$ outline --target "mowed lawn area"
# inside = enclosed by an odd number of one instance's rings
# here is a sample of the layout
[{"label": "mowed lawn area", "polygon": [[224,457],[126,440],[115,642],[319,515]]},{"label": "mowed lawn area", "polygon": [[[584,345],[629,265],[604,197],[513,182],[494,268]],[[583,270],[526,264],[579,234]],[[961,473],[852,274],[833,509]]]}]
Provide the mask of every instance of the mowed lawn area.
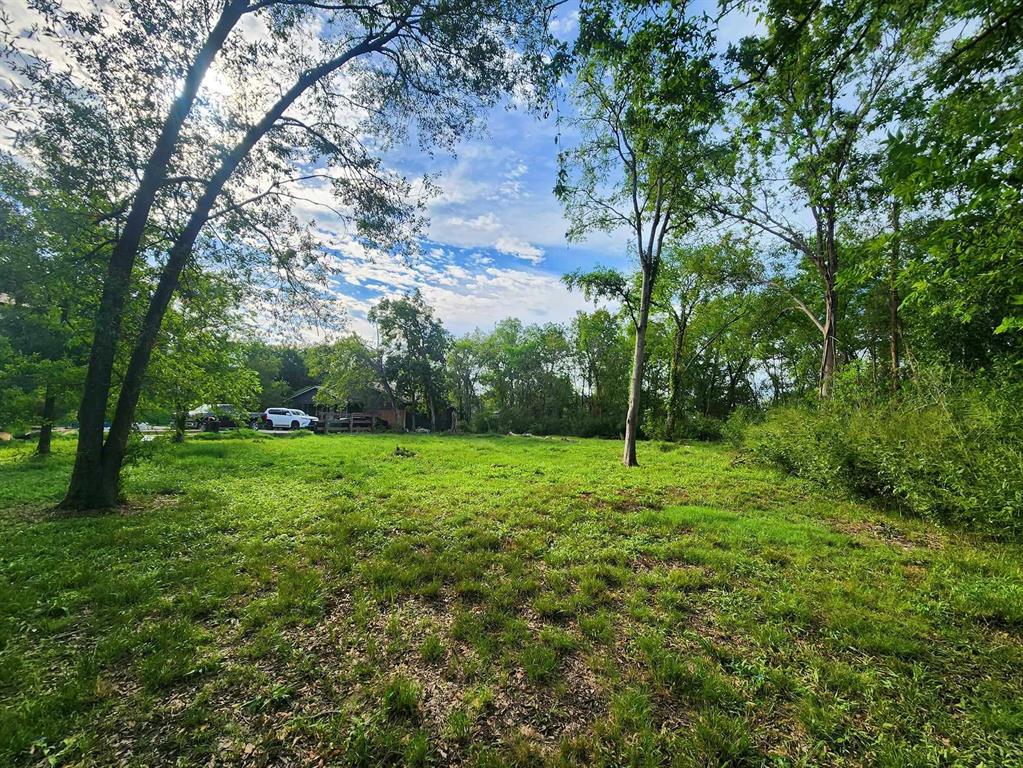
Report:
[{"label": "mowed lawn area", "polygon": [[1020,548],[886,513],[740,461],[725,446],[641,444],[638,470],[619,466],[620,443],[596,440],[384,435],[267,437],[250,434],[153,446],[126,474],[127,507],[115,514],[59,520],[50,513],[69,475],[73,442],[59,440],[50,460],[32,459],[26,447],[0,448],[0,764],[31,765],[700,765],[1023,765],[1023,553]]}]

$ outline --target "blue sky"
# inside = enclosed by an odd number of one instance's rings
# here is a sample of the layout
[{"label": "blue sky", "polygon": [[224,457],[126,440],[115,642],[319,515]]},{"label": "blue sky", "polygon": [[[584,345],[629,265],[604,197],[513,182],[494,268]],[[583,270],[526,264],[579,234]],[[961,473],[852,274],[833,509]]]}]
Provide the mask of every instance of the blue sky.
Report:
[{"label": "blue sky", "polygon": [[[394,154],[389,161],[410,177],[436,173],[440,194],[429,203],[430,226],[423,256],[410,264],[368,254],[355,243],[343,244],[337,250],[342,275],[335,287],[347,306],[354,330],[369,332],[364,313],[380,298],[419,287],[450,331],[460,334],[476,328],[488,329],[501,319],[512,315],[527,323],[570,320],[578,310],[590,308],[580,295],[568,292],[559,280],[565,272],[600,264],[631,269],[627,232],[595,234],[582,243],[569,243],[565,236],[567,225],[562,209],[552,190],[556,180],[558,124],[554,116],[546,119],[501,105],[486,115],[484,134],[461,144],[453,156],[440,153],[427,157],[408,150]],[[723,22],[721,46],[754,30],[755,20],[737,13]],[[562,6],[554,22],[554,32],[567,41],[577,33],[577,5]],[[713,12],[718,8],[715,0],[698,0],[693,8]],[[561,104],[563,114],[571,106]]]},{"label": "blue sky", "polygon": [[[515,316],[527,323],[570,320],[577,310],[588,307],[580,295],[568,292],[560,281],[562,273],[598,263],[627,267],[627,238],[621,233],[597,234],[584,243],[569,243],[565,236],[567,226],[560,203],[553,194],[557,168],[557,117],[544,119],[504,103],[486,114],[482,134],[458,145],[454,155],[442,153],[426,156],[412,149],[392,153],[389,162],[412,179],[430,173],[440,191],[427,205],[430,223],[422,257],[409,264],[367,253],[352,242],[337,249],[342,274],[335,287],[346,303],[354,329],[366,333],[365,311],[382,297],[419,287],[451,332],[462,334],[475,328],[488,329],[504,317]],[[574,12],[568,9],[556,21],[556,30],[566,38],[576,34]]]}]

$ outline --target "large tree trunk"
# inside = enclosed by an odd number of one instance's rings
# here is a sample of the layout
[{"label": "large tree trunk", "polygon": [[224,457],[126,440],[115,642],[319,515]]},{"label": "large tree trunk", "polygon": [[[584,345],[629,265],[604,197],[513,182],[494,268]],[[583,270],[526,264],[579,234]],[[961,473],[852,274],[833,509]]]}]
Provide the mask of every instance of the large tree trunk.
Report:
[{"label": "large tree trunk", "polygon": [[56,398],[51,387],[48,383],[45,391],[40,433],[36,453],[41,456],[49,455],[51,451],[52,430],[54,422],[56,402]]},{"label": "large tree trunk", "polygon": [[95,330],[78,417],[79,433],[75,463],[68,490],[60,506],[66,509],[81,510],[111,507],[118,503],[118,472],[112,482],[103,470],[104,459],[103,428],[110,392],[113,365],[120,333],[124,306],[130,287],[131,275],[150,212],[158,192],[163,183],[184,122],[191,109],[205,75],[231,30],[244,13],[246,2],[233,0],[225,8],[188,70],[180,93],[174,101],[146,166],[119,238],[112,252],[95,321]]},{"label": "large tree trunk", "polygon": [[638,466],[636,443],[641,402],[643,370],[645,358],[645,337],[647,329],[653,281],[652,270],[644,265],[643,272],[642,293],[636,327],[636,335],[633,364],[630,385],[629,401],[626,420],[625,439],[622,462],[627,467]]}]

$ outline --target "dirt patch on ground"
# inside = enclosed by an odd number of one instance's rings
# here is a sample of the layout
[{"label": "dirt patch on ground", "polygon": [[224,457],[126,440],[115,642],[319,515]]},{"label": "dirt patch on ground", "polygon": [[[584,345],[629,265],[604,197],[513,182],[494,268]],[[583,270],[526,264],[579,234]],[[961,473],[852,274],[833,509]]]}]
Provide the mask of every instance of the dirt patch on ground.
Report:
[{"label": "dirt patch on ground", "polygon": [[906,531],[884,521],[862,519],[858,520],[832,518],[828,521],[832,528],[840,532],[859,538],[882,542],[905,551],[911,551],[918,548],[933,549],[942,549],[945,543],[937,534],[930,532]]}]

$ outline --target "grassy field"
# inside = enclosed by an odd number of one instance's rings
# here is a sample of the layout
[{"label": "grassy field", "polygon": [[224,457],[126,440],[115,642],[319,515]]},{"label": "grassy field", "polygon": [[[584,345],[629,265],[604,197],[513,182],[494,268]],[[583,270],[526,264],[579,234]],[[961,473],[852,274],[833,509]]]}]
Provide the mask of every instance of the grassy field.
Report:
[{"label": "grassy field", "polygon": [[59,498],[69,472],[73,442],[57,441],[57,454],[42,462],[16,446],[0,451],[0,765],[558,765],[1023,765],[1023,550],[899,518],[740,462],[722,446],[641,444],[639,469],[618,466],[619,443],[585,440],[411,436],[248,436],[156,446],[127,472],[128,506],[115,515],[56,520],[48,510]]}]

